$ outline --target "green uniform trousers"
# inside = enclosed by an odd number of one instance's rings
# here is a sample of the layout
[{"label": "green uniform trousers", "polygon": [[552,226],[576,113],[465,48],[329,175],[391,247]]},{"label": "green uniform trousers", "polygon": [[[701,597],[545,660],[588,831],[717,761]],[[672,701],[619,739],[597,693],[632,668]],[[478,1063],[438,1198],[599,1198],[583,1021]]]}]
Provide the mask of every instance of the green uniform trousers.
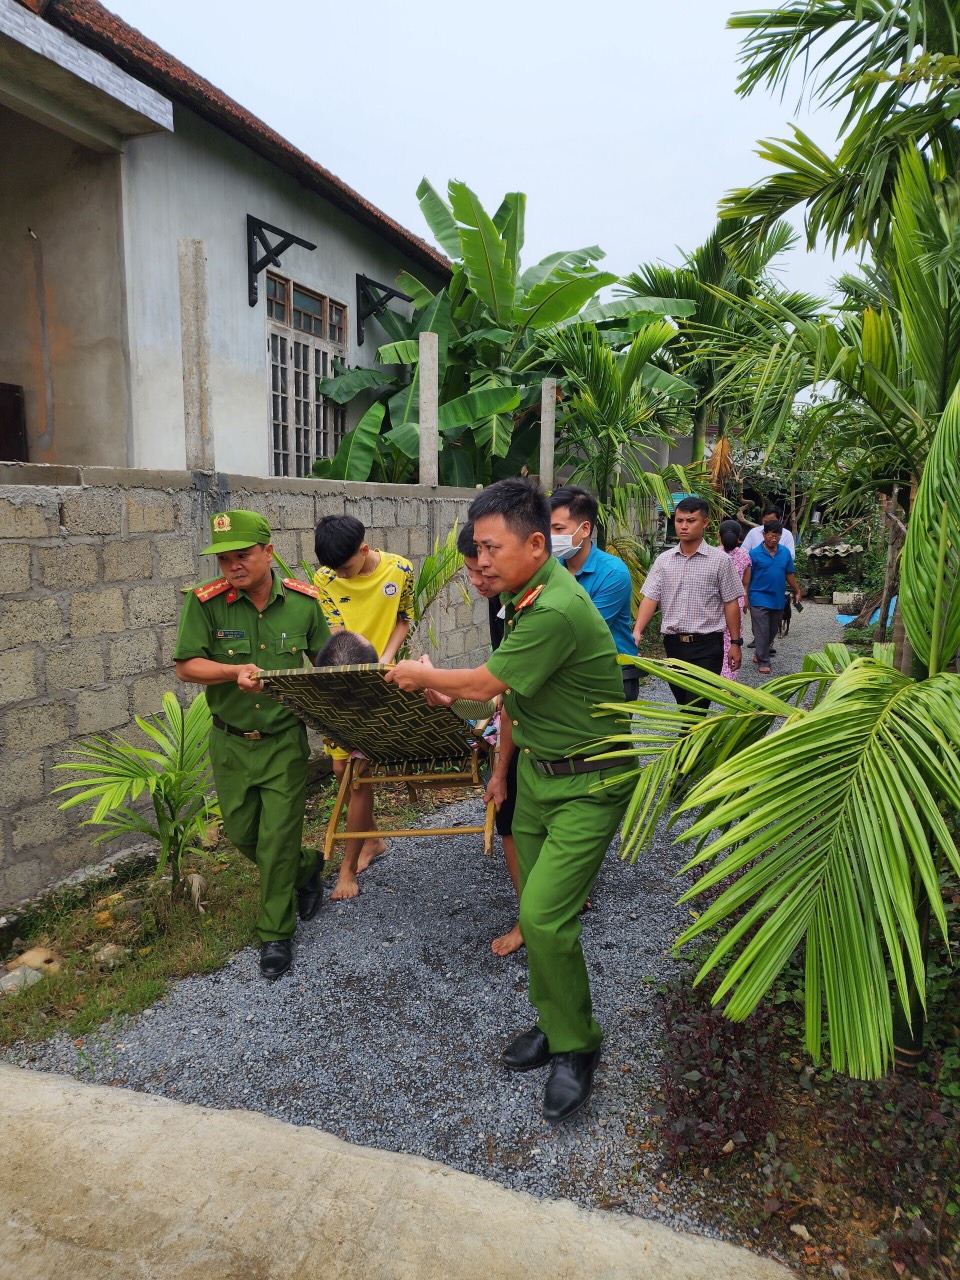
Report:
[{"label": "green uniform trousers", "polygon": [[602,1041],[602,1031],[593,1016],[589,981],[580,940],[581,924],[579,916],[634,788],[635,778],[605,789],[595,789],[606,772],[545,778],[529,757],[520,754],[517,800],[512,829],[519,866],[520,888],[519,921],[527,951],[530,1001],[538,1011],[537,1027],[546,1035],[551,1053],[594,1051]]},{"label": "green uniform trousers", "polygon": [[226,835],[242,854],[257,864],[260,881],[260,909],[255,926],[262,942],[292,938],[296,928],[296,890],[309,880],[315,865],[316,854],[301,847],[306,795],[308,750],[305,726],[301,722],[285,731],[258,740],[248,740],[211,727],[209,750]]}]

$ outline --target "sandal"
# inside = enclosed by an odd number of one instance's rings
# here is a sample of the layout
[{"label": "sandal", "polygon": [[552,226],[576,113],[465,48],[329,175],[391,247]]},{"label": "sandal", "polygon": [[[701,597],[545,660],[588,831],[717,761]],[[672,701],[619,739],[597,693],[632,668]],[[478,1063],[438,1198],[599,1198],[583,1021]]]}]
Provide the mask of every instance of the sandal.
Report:
[{"label": "sandal", "polygon": [[759,665],[758,670],[760,674],[771,674],[771,669],[769,666]]}]

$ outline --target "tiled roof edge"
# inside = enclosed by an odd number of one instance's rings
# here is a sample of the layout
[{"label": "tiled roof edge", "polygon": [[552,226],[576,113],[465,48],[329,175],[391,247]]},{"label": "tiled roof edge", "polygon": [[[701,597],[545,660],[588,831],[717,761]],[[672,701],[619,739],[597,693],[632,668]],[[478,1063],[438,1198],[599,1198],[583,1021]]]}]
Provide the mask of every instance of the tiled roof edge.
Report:
[{"label": "tiled roof edge", "polygon": [[448,277],[452,267],[448,259],[425,241],[403,227],[236,102],[95,0],[48,0],[38,5],[36,0],[18,0],[25,7],[36,13],[39,6],[42,18],[165,95],[184,106],[266,158],[367,227],[374,230],[433,273]]}]

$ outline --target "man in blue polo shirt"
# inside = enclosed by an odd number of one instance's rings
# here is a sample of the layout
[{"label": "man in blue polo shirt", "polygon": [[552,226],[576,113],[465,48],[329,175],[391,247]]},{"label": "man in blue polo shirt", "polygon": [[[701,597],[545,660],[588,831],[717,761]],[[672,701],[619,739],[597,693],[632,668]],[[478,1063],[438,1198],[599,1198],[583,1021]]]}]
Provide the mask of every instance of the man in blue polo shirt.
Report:
[{"label": "man in blue polo shirt", "polygon": [[[635,657],[638,651],[632,632],[632,583],[629,570],[622,560],[597,548],[592,541],[599,510],[597,500],[583,488],[570,485],[557,488],[551,496],[551,539],[553,554],[564,563],[590,597],[611,631],[618,653]],[[623,667],[622,672],[625,701],[637,700],[639,691],[639,673],[635,667]]]},{"label": "man in blue polo shirt", "polygon": [[794,562],[792,554],[780,543],[783,527],[779,520],[764,524],[762,543],[750,552],[750,562],[742,579],[752,619],[755,642],[755,658],[761,674],[770,674],[770,643],[778,631],[784,608],[786,589],[788,585],[799,602],[803,597],[794,575]]}]

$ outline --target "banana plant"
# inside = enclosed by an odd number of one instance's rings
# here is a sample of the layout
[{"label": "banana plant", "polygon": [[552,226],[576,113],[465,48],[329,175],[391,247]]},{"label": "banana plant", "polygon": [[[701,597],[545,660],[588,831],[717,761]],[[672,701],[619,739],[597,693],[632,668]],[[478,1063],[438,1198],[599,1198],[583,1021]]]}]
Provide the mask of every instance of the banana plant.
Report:
[{"label": "banana plant", "polygon": [[[526,201],[524,193],[508,193],[492,217],[466,183],[450,181],[445,200],[425,178],[417,190],[421,208],[435,239],[453,261],[450,282],[436,292],[408,273],[400,273],[398,285],[413,298],[413,318],[387,310],[378,319],[389,340],[376,353],[381,366],[342,370],[320,384],[320,392],[340,404],[370,394],[386,407],[375,458],[360,450],[345,460],[346,478],[403,481],[415,478],[419,451],[419,334],[432,331],[438,336],[440,482],[468,487],[520,472],[537,451],[541,379],[554,368],[545,351],[546,338],[566,326],[588,320],[607,330],[616,325],[644,325],[668,315],[687,314],[693,305],[684,301],[632,296],[601,304],[596,295],[618,278],[598,265],[604,255],[598,246],[556,253],[522,270]],[[329,474],[336,460],[317,464],[315,475]]]},{"label": "banana plant", "polygon": [[911,678],[894,667],[891,645],[875,645],[871,657],[855,657],[840,644],[806,658],[802,672],[777,678],[754,690],[682,662],[637,659],[634,664],[713,701],[718,709],[703,717],[677,706],[640,701],[628,730],[604,742],[610,752],[632,747],[645,759],[624,824],[623,856],[635,858],[650,842],[682,779],[690,785],[673,818],[693,819],[678,840],[697,846],[687,869],[702,873],[682,902],[716,893],[676,945],[707,937],[709,950],[696,979],[720,971],[715,1000],[734,1021],[748,1018],[795,954],[803,956],[806,1046],[819,1061],[825,1040],[833,1067],[866,1079],[881,1076],[894,1060],[897,1024],[908,1027],[915,1045],[922,1038],[929,928],[947,931],[940,877],[960,878],[956,815],[960,809],[960,677],[949,669],[960,645],[960,386],[946,404],[920,481],[904,549],[903,620],[922,674]]}]

